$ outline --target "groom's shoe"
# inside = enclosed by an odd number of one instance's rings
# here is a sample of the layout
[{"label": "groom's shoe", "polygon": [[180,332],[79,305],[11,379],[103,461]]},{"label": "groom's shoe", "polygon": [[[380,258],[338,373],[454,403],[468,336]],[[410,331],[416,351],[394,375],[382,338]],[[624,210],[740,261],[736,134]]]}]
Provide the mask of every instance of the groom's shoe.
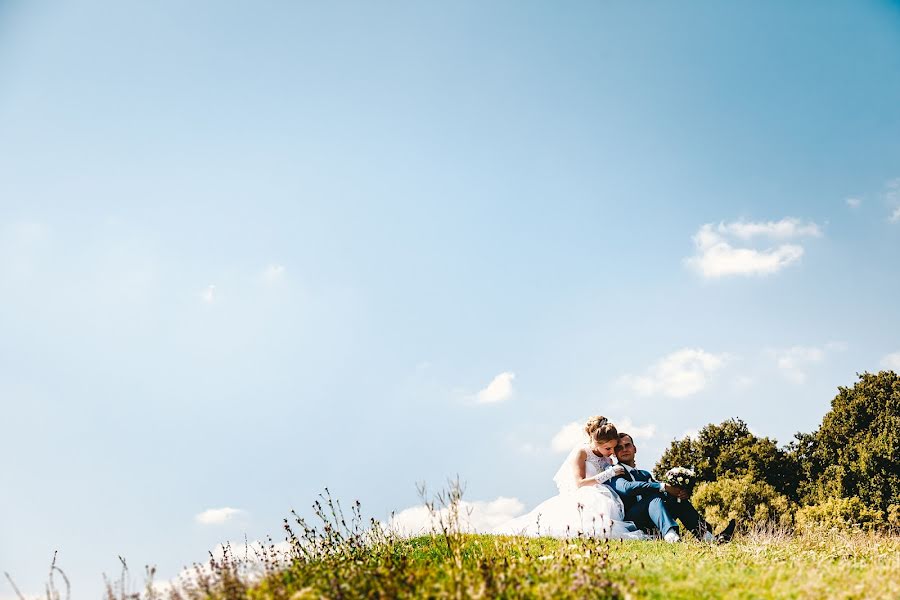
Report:
[{"label": "groom's shoe", "polygon": [[731,519],[728,524],[715,538],[717,543],[727,543],[731,541],[734,535],[736,527],[736,523],[735,519]]},{"label": "groom's shoe", "polygon": [[681,539],[679,535],[676,530],[672,527],[665,535],[663,539],[669,543],[678,543]]}]

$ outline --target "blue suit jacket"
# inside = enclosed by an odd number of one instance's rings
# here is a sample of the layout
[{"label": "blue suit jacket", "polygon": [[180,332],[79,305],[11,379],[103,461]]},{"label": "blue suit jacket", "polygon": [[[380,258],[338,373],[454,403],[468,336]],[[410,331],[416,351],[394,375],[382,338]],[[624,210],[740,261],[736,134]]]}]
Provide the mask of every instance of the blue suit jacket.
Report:
[{"label": "blue suit jacket", "polygon": [[610,485],[622,499],[626,512],[638,502],[638,495],[642,498],[662,496],[664,488],[662,483],[652,480],[651,474],[647,471],[636,469],[629,474],[626,470],[626,474],[617,476],[608,481],[606,485]]}]

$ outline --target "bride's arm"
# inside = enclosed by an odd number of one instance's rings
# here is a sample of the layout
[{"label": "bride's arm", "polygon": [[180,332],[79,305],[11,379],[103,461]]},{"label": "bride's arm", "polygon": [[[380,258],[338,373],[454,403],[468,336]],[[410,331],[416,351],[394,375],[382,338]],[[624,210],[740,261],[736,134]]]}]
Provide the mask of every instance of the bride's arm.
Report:
[{"label": "bride's arm", "polygon": [[587,451],[583,449],[573,456],[571,464],[573,470],[575,481],[577,487],[592,486],[612,478],[615,474],[614,472],[607,473],[607,471],[611,471],[613,468],[603,471],[596,476],[586,478],[586,467]]}]

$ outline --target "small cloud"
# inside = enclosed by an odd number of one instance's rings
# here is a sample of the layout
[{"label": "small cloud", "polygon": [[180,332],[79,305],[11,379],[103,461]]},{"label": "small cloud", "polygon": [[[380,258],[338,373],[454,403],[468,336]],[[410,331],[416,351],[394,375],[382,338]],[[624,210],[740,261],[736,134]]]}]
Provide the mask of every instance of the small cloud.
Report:
[{"label": "small cloud", "polygon": [[[550,451],[554,453],[563,453],[571,451],[575,447],[582,446],[589,441],[584,429],[584,421],[572,421],[560,427],[550,441]],[[617,419],[613,418],[609,421],[616,426],[619,431],[631,434],[634,439],[649,439],[655,436],[657,426],[650,424],[641,426],[637,425],[628,417],[624,417]],[[528,442],[518,445],[520,450],[533,454],[542,454],[547,452],[546,447]]]},{"label": "small cloud", "polygon": [[201,524],[207,525],[220,524],[230,520],[244,512],[243,510],[227,507],[221,508],[209,509],[195,516],[195,521]]},{"label": "small cloud", "polygon": [[698,439],[699,435],[699,429],[687,429],[682,432],[680,439],[684,439],[689,438],[692,440]]},{"label": "small cloud", "polygon": [[900,178],[896,178],[888,182],[885,187],[884,197],[891,211],[890,215],[888,218],[889,222],[894,223],[900,222]]},{"label": "small cloud", "polygon": [[[508,497],[499,497],[491,501],[460,501],[459,505],[460,529],[467,532],[488,532],[503,523],[523,513],[525,508],[524,504],[516,498]],[[392,516],[388,524],[389,529],[401,535],[408,536],[415,536],[430,532],[438,525],[437,518],[447,519],[448,509],[442,509],[434,514],[424,506],[414,506],[402,510]]]},{"label": "small cloud", "polygon": [[212,303],[215,299],[215,291],[216,285],[211,284],[202,292],[201,296],[202,300],[207,303]]},{"label": "small cloud", "polygon": [[559,431],[554,435],[551,441],[551,450],[558,453],[567,452],[571,451],[574,447],[587,442],[587,436],[584,429],[584,424],[574,421],[561,427]]},{"label": "small cloud", "polygon": [[264,269],[262,273],[262,278],[265,283],[272,284],[283,280],[286,270],[283,265],[271,264]]},{"label": "small cloud", "polygon": [[646,440],[655,437],[657,427],[653,424],[648,424],[641,426],[637,425],[628,417],[623,417],[620,419],[613,419],[612,422],[620,433],[626,433],[636,440],[641,439]]},{"label": "small cloud", "polygon": [[889,222],[894,223],[900,221],[900,205],[893,210],[893,211],[889,218]]},{"label": "small cloud", "polygon": [[854,197],[850,197],[845,200],[847,206],[851,208],[851,209],[855,209],[861,206],[862,202],[861,198]]},{"label": "small cloud", "polygon": [[821,347],[811,346],[795,346],[784,349],[776,349],[769,352],[774,356],[778,368],[786,378],[795,383],[801,384],[806,381],[807,369],[814,364],[821,363],[829,353],[846,350],[846,344],[839,342],[830,342]]},{"label": "small cloud", "polygon": [[685,259],[684,263],[705,278],[711,279],[736,275],[765,275],[775,273],[800,260],[805,251],[802,245],[794,243],[783,243],[761,248],[749,247],[745,245],[756,238],[783,241],[803,237],[822,237],[820,226],[812,222],[804,223],[794,218],[785,218],[779,221],[759,222],[740,221],[730,223],[720,222],[717,227],[710,223],[702,225],[694,236],[695,255]]},{"label": "small cloud", "polygon": [[493,380],[483,389],[478,392],[475,398],[478,403],[486,404],[502,402],[509,399],[513,393],[513,389],[512,382],[515,377],[514,372],[503,372],[493,378]]},{"label": "small cloud", "polygon": [[798,346],[790,348],[776,351],[776,359],[778,368],[782,371],[785,376],[796,383],[802,383],[806,380],[806,375],[803,368],[810,364],[819,362],[824,359],[825,354],[823,349],[814,347],[805,347]]},{"label": "small cloud", "polygon": [[900,351],[885,355],[881,360],[880,364],[884,369],[892,370],[900,375]]},{"label": "small cloud", "polygon": [[740,221],[729,223],[720,223],[718,227],[718,233],[725,235],[731,235],[743,240],[747,240],[757,237],[767,237],[773,239],[789,239],[806,236],[821,237],[822,233],[818,225],[812,222],[805,224],[794,218],[785,218],[779,221],[759,222]]},{"label": "small cloud", "polygon": [[698,393],[706,387],[713,374],[725,364],[728,358],[727,354],[713,354],[698,348],[685,348],[665,356],[653,365],[642,375],[625,375],[619,379],[619,384],[627,386],[640,396],[647,396],[658,394],[676,398],[686,397]]}]

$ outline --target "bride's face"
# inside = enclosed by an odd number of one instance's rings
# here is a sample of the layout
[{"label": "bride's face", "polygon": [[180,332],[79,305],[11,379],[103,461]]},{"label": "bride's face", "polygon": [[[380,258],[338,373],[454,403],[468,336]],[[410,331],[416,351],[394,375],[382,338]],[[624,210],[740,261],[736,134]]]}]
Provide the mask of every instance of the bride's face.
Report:
[{"label": "bride's face", "polygon": [[598,442],[594,441],[592,447],[595,452],[605,457],[609,457],[613,455],[617,444],[617,440],[608,440],[610,441]]}]

